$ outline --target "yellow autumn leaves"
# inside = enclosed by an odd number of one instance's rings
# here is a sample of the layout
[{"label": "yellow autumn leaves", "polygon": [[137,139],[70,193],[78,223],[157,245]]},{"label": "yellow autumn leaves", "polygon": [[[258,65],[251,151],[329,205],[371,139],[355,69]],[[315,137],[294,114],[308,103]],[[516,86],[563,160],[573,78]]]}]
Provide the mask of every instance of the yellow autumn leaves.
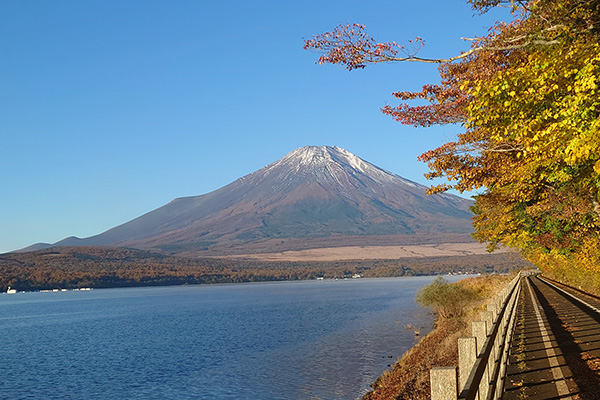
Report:
[{"label": "yellow autumn leaves", "polygon": [[588,39],[562,45],[536,49],[512,60],[511,66],[499,72],[489,81],[481,80],[467,84],[471,100],[466,110],[468,131],[464,137],[478,138],[485,132],[485,140],[478,139],[483,152],[488,151],[490,155],[482,155],[481,168],[499,170],[498,164],[503,164],[502,173],[488,173],[487,191],[477,199],[475,224],[478,239],[519,247],[533,260],[544,260],[546,268],[552,268],[552,261],[563,266],[570,263],[574,269],[584,266],[586,270],[600,271],[600,263],[597,256],[589,250],[600,245],[600,218],[597,205],[600,200],[600,44]]}]

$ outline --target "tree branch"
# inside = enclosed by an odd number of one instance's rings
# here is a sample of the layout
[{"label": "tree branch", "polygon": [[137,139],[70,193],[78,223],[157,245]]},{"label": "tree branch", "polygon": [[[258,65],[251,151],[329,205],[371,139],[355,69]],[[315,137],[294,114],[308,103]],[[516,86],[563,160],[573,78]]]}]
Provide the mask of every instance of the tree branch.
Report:
[{"label": "tree branch", "polygon": [[439,64],[452,62],[461,59],[465,58],[472,54],[483,51],[508,51],[521,49],[533,44],[542,45],[551,45],[558,44],[559,40],[543,40],[539,39],[524,43],[515,45],[494,47],[485,46],[477,47],[471,49],[454,57],[443,59],[432,59],[413,56],[403,57],[382,57],[377,60],[365,61],[370,63],[391,62],[407,62],[415,61],[413,62],[435,63]]}]

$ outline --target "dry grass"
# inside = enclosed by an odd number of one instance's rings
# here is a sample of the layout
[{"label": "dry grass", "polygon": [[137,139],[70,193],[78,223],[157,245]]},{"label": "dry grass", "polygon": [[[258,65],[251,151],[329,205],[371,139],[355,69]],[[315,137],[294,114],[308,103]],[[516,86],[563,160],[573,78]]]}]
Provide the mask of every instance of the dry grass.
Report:
[{"label": "dry grass", "polygon": [[562,268],[558,266],[554,268],[545,268],[543,271],[544,276],[554,280],[568,285],[585,292],[592,294],[596,296],[600,296],[600,273],[590,271],[580,270],[572,267],[570,268]]},{"label": "dry grass", "polygon": [[[251,254],[245,254],[230,256],[232,258],[238,258],[253,259],[263,261],[283,261],[287,262],[300,261],[321,261],[372,260],[395,259],[415,257],[436,257],[459,256],[478,254],[478,255],[487,254],[486,245],[478,243],[447,243],[445,244],[410,245],[402,246],[352,246],[320,248],[292,251],[286,251],[273,253]],[[502,249],[498,252],[509,251]]]},{"label": "dry grass", "polygon": [[391,370],[386,372],[372,385],[375,390],[365,395],[362,400],[390,400],[395,399],[418,400],[430,399],[429,370],[436,366],[456,366],[458,361],[457,339],[464,336],[471,336],[470,322],[479,319],[480,311],[483,311],[488,300],[495,296],[515,275],[514,274],[501,276],[497,275],[484,276],[465,279],[457,283],[462,286],[478,293],[480,297],[469,305],[469,309],[461,319],[445,319],[437,318],[435,328],[414,347],[404,354]]}]

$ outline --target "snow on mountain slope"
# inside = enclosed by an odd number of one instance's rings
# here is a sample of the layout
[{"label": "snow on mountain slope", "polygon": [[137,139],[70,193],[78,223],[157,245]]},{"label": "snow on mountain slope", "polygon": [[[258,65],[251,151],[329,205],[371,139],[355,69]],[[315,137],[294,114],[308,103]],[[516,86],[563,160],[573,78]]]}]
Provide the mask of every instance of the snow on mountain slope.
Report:
[{"label": "snow on mountain slope", "polygon": [[98,235],[83,239],[67,238],[56,245],[110,245],[149,248],[155,247],[177,251],[182,249],[211,250],[267,240],[299,238],[309,239],[346,236],[420,235],[467,234],[472,231],[469,208],[471,201],[452,195],[426,196],[426,187],[384,170],[339,147],[319,146],[307,146],[293,151],[279,160],[224,187],[203,195],[175,199],[166,205]]}]

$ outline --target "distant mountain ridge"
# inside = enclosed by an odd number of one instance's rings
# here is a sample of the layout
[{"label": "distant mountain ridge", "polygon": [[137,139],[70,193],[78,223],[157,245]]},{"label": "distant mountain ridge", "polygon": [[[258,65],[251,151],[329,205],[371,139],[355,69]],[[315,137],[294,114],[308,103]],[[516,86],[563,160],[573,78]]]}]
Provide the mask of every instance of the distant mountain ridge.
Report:
[{"label": "distant mountain ridge", "polygon": [[[451,238],[464,237],[467,241],[472,230],[470,208],[472,201],[448,194],[426,196],[426,187],[384,170],[339,147],[321,146],[307,146],[293,151],[279,160],[212,192],[198,196],[178,198],[159,208],[100,234],[82,239],[73,237],[57,242],[52,246],[112,246],[162,250],[175,253],[188,252],[234,252],[237,247],[261,251],[265,247],[292,241],[296,247],[302,247],[303,240],[313,246],[321,237],[324,241],[344,243],[364,237],[364,243],[376,243],[378,238],[386,238],[388,244],[395,237],[421,237],[425,241],[443,242],[445,237]],[[35,249],[45,247],[39,243]]]}]

